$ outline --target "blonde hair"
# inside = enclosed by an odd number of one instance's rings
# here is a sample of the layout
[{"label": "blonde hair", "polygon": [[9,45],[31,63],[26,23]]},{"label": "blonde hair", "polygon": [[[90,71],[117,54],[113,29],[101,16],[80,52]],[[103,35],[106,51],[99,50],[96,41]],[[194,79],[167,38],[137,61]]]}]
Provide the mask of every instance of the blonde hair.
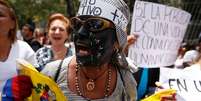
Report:
[{"label": "blonde hair", "polygon": [[9,12],[8,11],[10,18],[14,21],[15,25],[14,28],[9,30],[8,35],[8,36],[12,43],[14,43],[16,41],[17,37],[16,38],[17,26],[17,18],[14,10],[10,3],[6,0],[0,0],[0,4],[3,5],[8,8]]},{"label": "blonde hair", "polygon": [[58,19],[66,23],[67,25],[66,29],[68,33],[71,33],[72,30],[70,20],[62,14],[60,13],[54,13],[49,16],[47,25],[46,30],[48,31],[50,27],[50,25],[53,21]]}]

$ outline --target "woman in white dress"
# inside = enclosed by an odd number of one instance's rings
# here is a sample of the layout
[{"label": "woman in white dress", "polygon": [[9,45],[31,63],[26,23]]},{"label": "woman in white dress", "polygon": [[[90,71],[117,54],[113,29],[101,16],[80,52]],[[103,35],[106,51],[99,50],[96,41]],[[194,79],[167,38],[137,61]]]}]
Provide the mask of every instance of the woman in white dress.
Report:
[{"label": "woman in white dress", "polygon": [[[36,64],[35,54],[31,47],[26,43],[22,41],[18,40],[17,41],[16,35],[17,25],[17,21],[16,16],[13,9],[9,4],[7,0],[0,0],[0,45],[0,91],[4,97],[8,97],[5,99],[2,95],[2,100],[6,100],[7,101],[10,99],[14,99],[17,101],[22,100],[17,98],[19,98],[19,96],[24,95],[32,93],[26,90],[25,90],[29,85],[23,85],[24,81],[26,83],[27,81],[30,82],[29,78],[21,76],[17,76],[17,72],[16,59],[23,59],[29,62],[34,65]],[[24,86],[24,92],[20,92],[16,91],[20,89],[17,88],[23,89],[20,85],[14,87],[17,89],[12,89],[9,84],[7,83],[11,81],[13,85],[15,82],[19,82]],[[9,89],[7,88],[11,88],[12,93],[12,95],[9,95],[8,93]],[[30,83],[30,87],[32,84]]]}]

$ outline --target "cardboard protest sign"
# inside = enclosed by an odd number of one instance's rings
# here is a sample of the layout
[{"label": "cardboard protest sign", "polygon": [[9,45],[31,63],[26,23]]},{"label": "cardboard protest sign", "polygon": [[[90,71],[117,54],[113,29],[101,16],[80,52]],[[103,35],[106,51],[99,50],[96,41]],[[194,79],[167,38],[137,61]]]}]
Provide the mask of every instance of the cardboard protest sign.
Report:
[{"label": "cardboard protest sign", "polygon": [[165,89],[175,89],[177,92],[177,97],[176,95],[177,101],[200,101],[201,99],[201,71],[182,70],[178,69],[162,68],[161,68],[160,69],[160,81]]},{"label": "cardboard protest sign", "polygon": [[[60,89],[57,85],[53,80],[37,71],[33,66],[24,60],[17,60],[19,70],[17,71],[19,71],[19,75],[25,75],[30,77],[34,86],[34,88],[33,88],[31,97],[28,98],[28,101],[47,101],[45,100],[52,101],[54,97],[55,99],[56,97],[56,101],[67,101],[66,97],[64,95]],[[50,93],[55,96],[48,96],[48,93]]]},{"label": "cardboard protest sign", "polygon": [[131,46],[129,50],[128,55],[138,67],[154,67],[167,66],[171,65],[175,62],[177,54],[177,51],[183,39],[188,24],[191,16],[190,14],[184,11],[177,8],[172,7],[160,4],[153,3],[149,2],[140,1],[136,1],[135,3],[133,16],[132,21],[131,30],[131,34],[138,34],[139,36],[136,42]]}]

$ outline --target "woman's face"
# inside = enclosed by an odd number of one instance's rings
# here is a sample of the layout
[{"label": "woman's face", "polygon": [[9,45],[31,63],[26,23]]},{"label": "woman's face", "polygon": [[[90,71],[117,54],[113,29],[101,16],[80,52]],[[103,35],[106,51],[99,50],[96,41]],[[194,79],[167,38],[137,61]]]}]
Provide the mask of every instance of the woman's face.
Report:
[{"label": "woman's face", "polygon": [[51,22],[48,34],[50,40],[52,45],[55,45],[64,44],[67,38],[68,38],[68,34],[69,34],[66,28],[67,28],[68,25],[63,21],[58,19],[55,20]]},{"label": "woman's face", "polygon": [[0,5],[0,37],[3,38],[8,38],[8,34],[10,29],[13,29],[15,25],[14,20],[11,19],[9,12],[11,12],[8,10],[10,9],[5,6],[1,4]]},{"label": "woman's face", "polygon": [[95,66],[99,66],[103,64],[108,63],[111,61],[113,53],[114,53],[114,45],[116,41],[116,35],[115,37],[116,32],[114,28],[114,25],[109,21],[102,18],[92,17],[78,17],[73,20],[72,18],[72,24],[74,31],[74,41],[76,52],[76,59],[79,64],[87,67],[87,66],[91,67]]}]

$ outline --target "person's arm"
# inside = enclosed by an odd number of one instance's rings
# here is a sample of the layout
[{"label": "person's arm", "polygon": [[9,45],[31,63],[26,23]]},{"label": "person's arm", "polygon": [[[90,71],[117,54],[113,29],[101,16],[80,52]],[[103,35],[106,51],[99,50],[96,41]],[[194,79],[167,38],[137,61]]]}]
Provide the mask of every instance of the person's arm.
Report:
[{"label": "person's arm", "polygon": [[130,34],[132,35],[128,35],[127,38],[127,43],[128,41],[127,46],[131,46],[130,45],[135,43],[138,37],[138,35]]},{"label": "person's arm", "polygon": [[0,101],[2,101],[1,98],[2,96],[0,91]]},{"label": "person's arm", "polygon": [[[176,101],[176,93],[172,93],[174,94],[166,94],[165,96],[165,94],[160,97],[160,100],[163,101]],[[162,87],[162,83],[158,82],[155,82],[155,84],[157,87],[157,92],[162,91],[160,90],[165,90],[163,86]]]},{"label": "person's arm", "polygon": [[[124,51],[126,55],[127,56],[128,54],[128,50],[129,46],[133,44],[137,41],[138,35],[130,34],[132,35],[128,35],[127,38],[127,43],[126,47]],[[132,61],[129,57],[125,57],[127,58],[126,59],[128,63],[129,68],[131,69],[132,73],[137,72],[137,67]]]},{"label": "person's arm", "polygon": [[126,55],[128,54],[128,50],[129,46],[133,44],[137,41],[138,35],[130,34],[132,35],[128,35],[127,38],[127,43],[124,51]]},{"label": "person's arm", "polygon": [[127,63],[128,61],[128,66],[132,73],[134,73],[138,71],[138,68],[129,57],[126,57]]}]

